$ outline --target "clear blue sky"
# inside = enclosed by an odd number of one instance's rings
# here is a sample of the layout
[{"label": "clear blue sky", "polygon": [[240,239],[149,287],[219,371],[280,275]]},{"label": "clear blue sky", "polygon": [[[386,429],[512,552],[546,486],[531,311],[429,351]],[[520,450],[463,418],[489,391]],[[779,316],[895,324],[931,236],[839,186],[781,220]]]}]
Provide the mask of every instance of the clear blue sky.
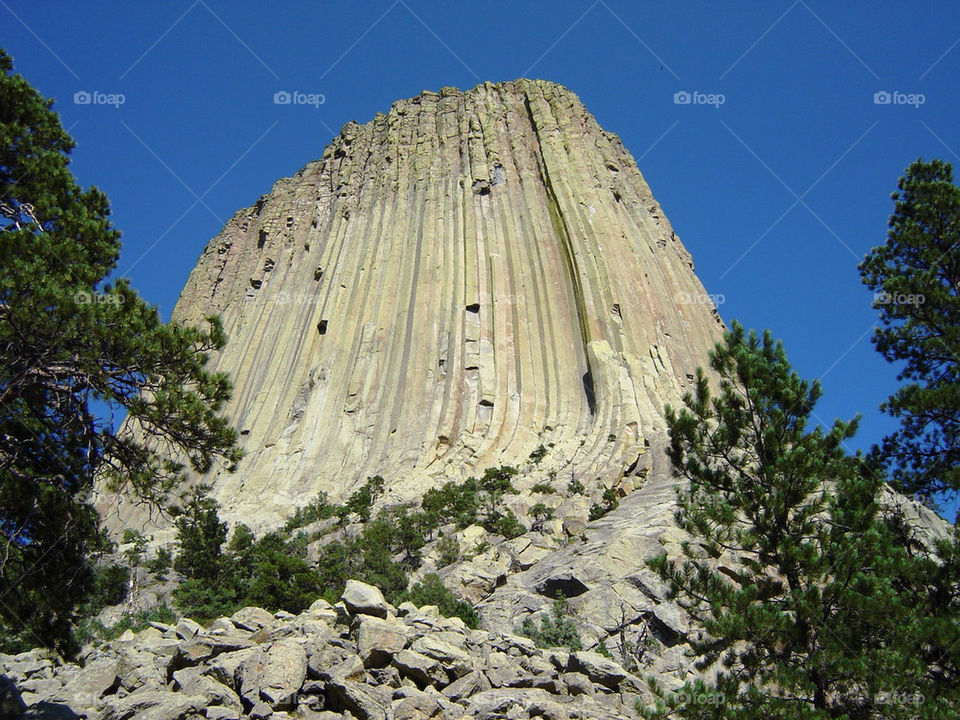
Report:
[{"label": "clear blue sky", "polygon": [[[825,421],[864,413],[862,430],[852,447],[867,447],[895,426],[876,409],[895,387],[895,369],[877,356],[869,340],[876,315],[855,268],[870,247],[883,243],[897,178],[912,159],[941,157],[959,166],[960,3],[952,2],[625,2],[621,0],[465,3],[412,0],[357,0],[341,2],[189,0],[69,3],[40,0],[0,0],[0,44],[13,55],[16,69],[45,95],[54,97],[64,125],[78,142],[72,166],[81,183],[105,190],[125,241],[119,270],[167,317],[202,248],[231,215],[314,158],[347,120],[367,121],[398,99],[451,84],[466,89],[481,81],[536,77],[562,83],[577,93],[605,129],[620,134],[695,261],[697,271],[709,292],[722,295],[721,316],[783,337],[790,359],[804,376],[821,378],[826,392],[816,414]],[[276,105],[277,91],[323,94],[323,105]],[[676,104],[675,92],[723,95],[723,104]],[[876,104],[875,93],[898,91],[891,104]],[[87,104],[74,103],[77,92],[102,93]]]}]

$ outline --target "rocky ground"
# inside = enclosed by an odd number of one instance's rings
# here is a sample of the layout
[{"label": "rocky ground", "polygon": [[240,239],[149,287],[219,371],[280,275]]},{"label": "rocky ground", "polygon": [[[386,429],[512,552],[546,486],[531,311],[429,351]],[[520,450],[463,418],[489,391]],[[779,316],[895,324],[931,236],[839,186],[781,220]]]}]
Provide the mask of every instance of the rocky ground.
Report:
[{"label": "rocky ground", "polygon": [[81,665],[64,663],[38,649],[15,656],[0,655],[3,687],[0,691],[0,718],[95,718],[99,720],[159,720],[300,718],[322,720],[453,720],[464,718],[572,720],[577,718],[603,720],[635,716],[634,703],[646,693],[645,683],[612,659],[594,652],[538,648],[529,638],[468,628],[459,618],[444,618],[431,606],[417,608],[408,602],[394,609],[374,587],[350,580],[340,602],[333,606],[321,599],[300,615],[247,607],[204,628],[187,617],[170,626],[159,623],[85,652]]}]

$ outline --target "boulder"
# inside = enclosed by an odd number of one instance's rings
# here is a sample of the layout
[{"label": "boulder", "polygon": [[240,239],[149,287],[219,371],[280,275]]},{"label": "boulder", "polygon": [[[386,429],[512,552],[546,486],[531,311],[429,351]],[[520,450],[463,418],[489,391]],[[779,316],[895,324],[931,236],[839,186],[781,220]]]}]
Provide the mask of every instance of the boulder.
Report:
[{"label": "boulder", "polygon": [[398,669],[402,676],[410,678],[421,687],[432,685],[440,687],[444,686],[449,680],[448,676],[441,663],[437,660],[411,650],[402,650],[393,656],[393,664]]},{"label": "boulder", "polygon": [[615,661],[597,653],[585,651],[579,651],[571,654],[568,666],[568,672],[579,672],[585,675],[592,681],[600,684],[612,690],[616,690],[622,680],[626,678],[628,673]]},{"label": "boulder", "polygon": [[569,694],[573,696],[580,695],[593,695],[595,691],[593,681],[585,674],[578,672],[568,672],[560,675],[560,678],[566,686]]},{"label": "boulder", "polygon": [[99,716],[102,720],[127,720],[131,718],[138,720],[191,720],[196,717],[202,716],[207,705],[206,699],[199,696],[191,696],[163,689],[144,688],[135,691],[124,697],[114,696],[107,698],[104,709]]},{"label": "boulder", "polygon": [[407,641],[407,635],[405,626],[395,621],[391,622],[367,615],[359,615],[356,632],[356,640],[359,654],[366,668],[387,666],[393,655],[403,650]]},{"label": "boulder", "polygon": [[239,689],[240,685],[238,678],[242,665],[259,651],[253,647],[236,651],[220,654],[208,662],[206,666],[210,675],[219,682],[235,690]]},{"label": "boulder", "polygon": [[265,628],[270,629],[279,624],[273,614],[261,608],[249,606],[236,611],[229,620],[238,628],[252,632]]},{"label": "boulder", "polygon": [[388,610],[391,609],[380,590],[373,586],[352,579],[347,581],[341,599],[351,615],[364,614],[386,619]]},{"label": "boulder", "polygon": [[365,685],[349,680],[336,680],[327,683],[327,704],[333,711],[342,712],[347,711],[360,720],[388,720],[387,708],[391,708],[388,694],[378,688]]},{"label": "boulder", "polygon": [[444,716],[442,708],[434,698],[424,693],[414,693],[393,702],[393,720],[440,720]]},{"label": "boulder", "polygon": [[479,692],[491,689],[491,684],[483,673],[478,670],[466,674],[453,682],[441,690],[441,693],[450,700],[457,701],[463,700]]},{"label": "boulder", "polygon": [[410,649],[427,657],[435,659],[443,665],[453,677],[460,677],[465,675],[473,669],[475,664],[469,654],[462,649],[431,634],[421,637],[412,643]]},{"label": "boulder", "polygon": [[234,690],[207,675],[197,675],[188,678],[180,684],[180,690],[187,695],[203,696],[208,704],[231,708],[237,711],[243,711],[242,703]]},{"label": "boulder", "polygon": [[184,640],[188,640],[192,638],[203,629],[200,624],[189,618],[181,618],[178,622],[174,629],[175,632],[178,637]]},{"label": "boulder", "polygon": [[118,665],[117,660],[112,658],[104,658],[90,662],[70,681],[63,688],[59,695],[63,700],[68,701],[77,708],[89,708],[95,706],[99,699],[113,692],[119,686]]},{"label": "boulder", "polygon": [[286,640],[275,642],[266,649],[258,650],[244,661],[240,669],[240,695],[250,703],[255,703],[261,700],[266,702],[274,709],[294,707],[296,696],[306,678],[307,666],[306,654],[302,646],[292,641]]}]

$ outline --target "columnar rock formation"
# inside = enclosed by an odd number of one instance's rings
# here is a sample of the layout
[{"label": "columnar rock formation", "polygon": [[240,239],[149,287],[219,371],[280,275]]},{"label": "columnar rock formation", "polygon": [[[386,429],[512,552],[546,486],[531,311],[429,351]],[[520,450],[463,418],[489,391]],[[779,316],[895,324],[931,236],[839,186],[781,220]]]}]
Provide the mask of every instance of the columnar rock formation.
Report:
[{"label": "columnar rock formation", "polygon": [[210,313],[220,314],[230,342],[213,364],[232,375],[236,391],[226,413],[239,428],[248,455],[236,473],[214,477],[214,492],[228,518],[269,526],[320,490],[340,499],[371,474],[383,475],[391,498],[412,498],[445,479],[464,477],[499,463],[521,464],[542,443],[549,452],[539,467],[610,484],[645,467],[639,456],[662,435],[662,406],[679,396],[723,328],[693,270],[691,261],[620,138],[603,130],[570,90],[544,81],[521,81],[480,85],[465,93],[449,87],[397,103],[365,125],[349,122],[316,162],[277,184],[253,206],[237,213],[208,245],[181,295],[173,317],[180,322],[199,322]]}]

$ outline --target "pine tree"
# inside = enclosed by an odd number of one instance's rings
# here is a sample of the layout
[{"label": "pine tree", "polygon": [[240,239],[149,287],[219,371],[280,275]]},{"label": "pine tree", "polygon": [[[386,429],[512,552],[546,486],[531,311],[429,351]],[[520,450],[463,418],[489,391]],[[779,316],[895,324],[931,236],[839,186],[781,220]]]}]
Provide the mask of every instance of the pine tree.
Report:
[{"label": "pine tree", "polygon": [[879,310],[882,327],[877,329],[873,339],[876,348],[889,362],[904,363],[898,379],[907,382],[884,403],[883,410],[900,419],[900,428],[884,440],[878,454],[891,469],[894,482],[905,492],[931,493],[960,490],[960,188],[953,184],[952,166],[937,159],[929,163],[918,160],[908,167],[905,176],[900,179],[886,244],[872,250],[860,266],[863,282],[875,293],[873,306]]},{"label": "pine tree", "polygon": [[[91,554],[103,545],[90,495],[96,477],[142,501],[162,502],[189,469],[205,473],[216,460],[232,465],[240,458],[236,434],[219,413],[231,390],[227,377],[204,369],[209,352],[223,347],[224,336],[215,318],[211,318],[209,331],[162,323],[156,308],[143,301],[124,279],[106,283],[119,258],[119,232],[111,226],[107,198],[95,188],[81,190],[68,169],[68,154],[74,145],[48,101],[12,70],[11,58],[0,50],[0,544],[0,633],[23,646],[49,645],[71,652],[71,627],[76,611],[91,587]],[[112,414],[128,422],[118,428],[107,418]]]},{"label": "pine tree", "polygon": [[684,397],[684,410],[665,409],[670,436],[669,457],[680,478],[678,521],[694,540],[683,544],[680,562],[661,555],[650,563],[703,628],[704,636],[690,640],[702,668],[716,672],[713,681],[696,680],[672,696],[662,692],[659,707],[643,709],[646,717],[719,718],[855,718],[946,717],[960,706],[956,683],[960,636],[955,545],[941,544],[940,558],[912,550],[897,534],[896,518],[880,511],[881,475],[861,458],[846,454],[842,444],[854,434],[857,422],[836,421],[828,430],[807,428],[821,390],[818,383],[804,380],[790,368],[782,345],[765,332],[761,338],[736,324],[710,355],[710,366],[719,379],[719,395],[712,396],[706,374],[698,369],[695,392]]}]

